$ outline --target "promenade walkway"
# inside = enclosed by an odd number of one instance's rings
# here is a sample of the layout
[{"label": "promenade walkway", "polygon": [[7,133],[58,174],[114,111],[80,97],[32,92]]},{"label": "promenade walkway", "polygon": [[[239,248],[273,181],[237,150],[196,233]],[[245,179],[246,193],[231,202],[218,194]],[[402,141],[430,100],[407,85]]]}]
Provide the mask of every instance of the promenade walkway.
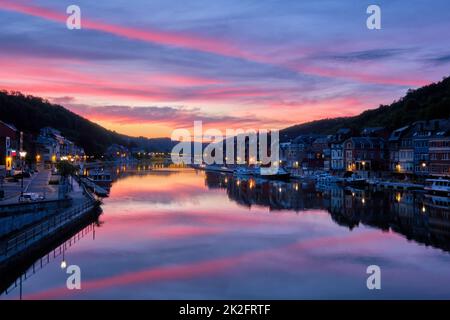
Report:
[{"label": "promenade walkway", "polygon": [[[37,173],[33,174],[30,178],[24,178],[23,183],[24,188],[24,192],[31,192],[36,193],[43,196],[48,200],[56,200],[58,196],[58,186],[50,185],[49,184],[51,173],[50,169],[42,169]],[[4,181],[2,189],[5,191],[5,197],[0,201],[0,205],[10,204],[14,204],[19,202],[19,198],[22,189],[21,184],[22,186],[21,178],[16,182],[8,182]]]}]

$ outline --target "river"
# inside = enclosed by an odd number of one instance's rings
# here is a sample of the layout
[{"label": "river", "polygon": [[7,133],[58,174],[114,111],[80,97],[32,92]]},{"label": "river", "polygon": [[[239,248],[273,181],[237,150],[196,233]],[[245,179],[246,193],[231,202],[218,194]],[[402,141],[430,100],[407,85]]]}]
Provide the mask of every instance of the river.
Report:
[{"label": "river", "polygon": [[[433,204],[423,194],[345,189],[337,187],[320,189],[297,182],[270,182],[188,169],[153,169],[121,176],[112,186],[110,196],[104,200],[101,215],[81,227],[68,242],[44,250],[44,265],[33,271],[29,264],[27,273],[21,276],[1,295],[0,299],[143,299],[347,299],[450,298],[450,212]],[[81,272],[81,290],[70,290],[66,288],[67,271],[72,264],[78,266]],[[381,290],[367,289],[367,268],[372,265],[379,266],[381,271]]]}]

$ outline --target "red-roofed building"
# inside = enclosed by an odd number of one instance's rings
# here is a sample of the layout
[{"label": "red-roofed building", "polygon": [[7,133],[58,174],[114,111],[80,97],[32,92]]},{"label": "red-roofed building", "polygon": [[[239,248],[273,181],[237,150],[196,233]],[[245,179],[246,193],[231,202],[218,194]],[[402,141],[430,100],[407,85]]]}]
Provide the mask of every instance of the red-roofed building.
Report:
[{"label": "red-roofed building", "polygon": [[21,146],[21,138],[22,134],[12,125],[0,121],[0,175],[6,176],[11,174],[15,167],[15,163],[19,156],[19,150]]}]

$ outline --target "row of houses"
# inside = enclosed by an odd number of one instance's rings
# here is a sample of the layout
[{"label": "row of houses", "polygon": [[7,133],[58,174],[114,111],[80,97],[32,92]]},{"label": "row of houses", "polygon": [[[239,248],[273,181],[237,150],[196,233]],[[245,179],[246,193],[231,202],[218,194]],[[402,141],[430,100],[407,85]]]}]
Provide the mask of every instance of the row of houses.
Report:
[{"label": "row of houses", "polygon": [[364,128],[360,133],[347,128],[341,129],[333,135],[322,136],[318,135],[302,135],[290,141],[280,145],[280,154],[281,164],[295,174],[303,174],[307,171],[313,171],[320,170],[334,172],[357,172],[366,177],[371,172],[387,172],[411,175],[419,175],[450,176],[450,119],[438,119],[426,121],[418,121],[406,126],[390,132],[383,128],[379,127]]},{"label": "row of houses", "polygon": [[62,160],[69,160],[84,157],[85,153],[83,148],[79,147],[73,142],[62,135],[60,131],[50,127],[45,127],[40,130],[40,133],[36,140],[36,144],[38,153],[37,158],[45,163],[50,163]]},{"label": "row of houses", "polygon": [[21,170],[25,168],[25,164],[36,163],[54,163],[61,160],[74,160],[79,159],[85,156],[84,150],[62,135],[60,131],[49,127],[42,128],[38,136],[33,136],[29,134],[25,134],[13,126],[4,122],[0,121],[0,176],[5,176],[12,175],[17,170]]},{"label": "row of houses", "polygon": [[12,125],[6,123],[0,120],[0,175],[6,175],[6,172],[11,172],[15,167],[19,166],[20,156],[19,152],[23,149],[23,133],[18,130]]}]

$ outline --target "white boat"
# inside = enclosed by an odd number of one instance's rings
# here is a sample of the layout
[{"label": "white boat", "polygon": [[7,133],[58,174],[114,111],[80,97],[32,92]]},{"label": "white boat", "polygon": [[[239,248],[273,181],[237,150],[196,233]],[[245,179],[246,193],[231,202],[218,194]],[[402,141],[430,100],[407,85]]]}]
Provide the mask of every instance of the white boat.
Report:
[{"label": "white boat", "polygon": [[88,179],[96,184],[100,186],[109,186],[113,183],[112,179],[111,174],[109,171],[99,170],[95,170],[97,171],[90,171],[88,174]]},{"label": "white boat", "polygon": [[238,167],[238,168],[234,170],[234,174],[238,176],[252,176],[259,177],[264,179],[273,180],[286,180],[290,178],[290,173],[285,170],[286,169],[281,168],[277,168],[275,172],[271,172],[269,169],[266,173],[261,171],[267,168],[262,168],[257,166],[253,168],[245,167]]},{"label": "white boat", "polygon": [[327,173],[326,173],[318,176],[317,177],[317,184],[324,185],[329,185],[336,184],[340,182],[342,182],[342,178],[337,177]]},{"label": "white boat", "polygon": [[425,191],[426,191],[433,194],[439,194],[447,196],[450,196],[450,180],[446,179],[438,178],[440,179],[427,179],[426,182]]},{"label": "white boat", "polygon": [[239,167],[234,170],[234,174],[238,176],[246,176],[255,175],[255,170],[251,168],[245,167]]},{"label": "white boat", "polygon": [[109,193],[108,190],[107,190],[95,183],[91,180],[87,178],[81,178],[81,182],[88,188],[91,190],[97,195],[101,197],[108,197]]},{"label": "white boat", "polygon": [[204,169],[207,171],[219,172],[228,173],[233,173],[234,171],[234,170],[229,168],[225,166],[213,165],[207,165]]},{"label": "white boat", "polygon": [[352,174],[352,176],[344,180],[346,185],[353,186],[363,186],[367,185],[367,180],[364,178],[356,174]]},{"label": "white boat", "polygon": [[275,172],[272,172],[272,169],[270,168],[255,167],[254,171],[256,176],[267,179],[272,180],[287,180],[290,178],[291,174],[283,168],[282,167],[278,167]]}]

